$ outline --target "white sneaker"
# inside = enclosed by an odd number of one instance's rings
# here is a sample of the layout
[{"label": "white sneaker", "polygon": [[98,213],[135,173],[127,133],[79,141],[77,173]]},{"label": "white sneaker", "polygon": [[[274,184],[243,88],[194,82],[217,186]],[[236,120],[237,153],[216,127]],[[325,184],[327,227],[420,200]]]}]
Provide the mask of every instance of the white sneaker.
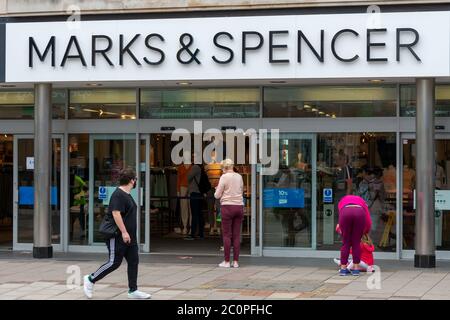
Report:
[{"label": "white sneaker", "polygon": [[130,293],[129,291],[128,294],[128,298],[131,299],[150,299],[151,297],[151,295],[141,291],[137,290]]},{"label": "white sneaker", "polygon": [[340,259],[336,258],[333,259],[333,260],[336,264],[340,266]]},{"label": "white sneaker", "polygon": [[223,261],[223,262],[218,265],[219,267],[226,268],[230,268],[230,262]]},{"label": "white sneaker", "polygon": [[87,298],[91,299],[93,295],[93,291],[94,283],[92,283],[89,279],[89,275],[85,275],[83,279],[84,279],[83,286],[84,294],[85,294]]},{"label": "white sneaker", "polygon": [[233,268],[239,268],[239,263],[237,261],[233,261]]}]

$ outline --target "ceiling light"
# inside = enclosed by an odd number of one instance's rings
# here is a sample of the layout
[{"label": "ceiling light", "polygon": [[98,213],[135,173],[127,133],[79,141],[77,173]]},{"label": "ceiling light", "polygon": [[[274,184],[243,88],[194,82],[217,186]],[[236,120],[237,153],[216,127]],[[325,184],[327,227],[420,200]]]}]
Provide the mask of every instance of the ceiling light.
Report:
[{"label": "ceiling light", "polygon": [[319,111],[320,116],[321,115],[326,114],[322,111]]},{"label": "ceiling light", "polygon": [[333,114],[332,117],[334,120],[336,117],[336,115]]},{"label": "ceiling light", "polygon": [[369,82],[374,83],[381,83],[385,81],[381,79],[372,79],[370,80],[369,81]]},{"label": "ceiling light", "polygon": [[102,86],[102,84],[98,83],[88,83],[85,85],[92,87]]},{"label": "ceiling light", "polygon": [[311,109],[311,106],[306,104],[304,104],[303,108],[306,109]]},{"label": "ceiling light", "polygon": [[330,117],[330,115],[328,114],[326,114],[326,117]]},{"label": "ceiling light", "polygon": [[193,84],[190,82],[185,81],[181,82],[177,82],[176,84],[178,85],[182,85],[187,86],[185,85],[189,85]]},{"label": "ceiling light", "polygon": [[316,112],[319,110],[315,108],[312,108],[311,111]]},{"label": "ceiling light", "polygon": [[16,87],[16,85],[8,84],[4,84],[0,85],[0,87],[7,88],[11,88]]}]

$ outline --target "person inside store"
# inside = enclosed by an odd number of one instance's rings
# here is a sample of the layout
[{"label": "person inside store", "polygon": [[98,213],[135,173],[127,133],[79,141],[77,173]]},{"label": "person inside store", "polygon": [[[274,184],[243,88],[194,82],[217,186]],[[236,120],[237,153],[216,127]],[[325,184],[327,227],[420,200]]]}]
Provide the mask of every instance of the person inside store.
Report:
[{"label": "person inside store", "polygon": [[371,230],[374,241],[378,243],[381,237],[382,227],[382,223],[385,218],[384,206],[385,198],[385,192],[383,180],[381,179],[383,170],[379,167],[371,168],[367,168],[367,167],[362,170],[365,172],[363,180],[358,184],[357,195],[364,199],[369,209],[372,222],[372,226]]},{"label": "person inside store", "polygon": [[221,163],[217,162],[216,156],[216,152],[214,150],[211,154],[211,159],[209,163],[205,166],[205,170],[207,174],[212,188],[210,190],[207,194],[208,213],[209,231],[210,236],[215,234],[220,235],[220,229],[217,225],[217,216],[220,211],[220,200],[215,199],[214,195],[215,189],[216,189],[222,173]]},{"label": "person inside store", "polygon": [[[88,183],[80,175],[76,174],[73,176],[74,182],[73,180],[74,186],[72,191],[73,193],[73,203],[74,209],[78,210],[78,217],[80,228],[80,239],[85,238],[86,234],[86,208],[88,196]],[[71,222],[71,237],[73,237],[73,225],[77,218],[73,218]]]},{"label": "person inside store", "polygon": [[339,168],[338,170],[336,182],[337,182],[337,189],[340,194],[345,195],[352,194],[353,190],[353,170],[349,163],[349,156],[345,154],[343,150],[340,149],[337,156],[337,164]]},{"label": "person inside store", "polygon": [[243,184],[243,179],[241,175],[234,171],[234,162],[230,159],[226,159],[222,161],[222,167],[223,173],[220,179],[214,195],[216,199],[220,199],[221,207],[221,212],[222,232],[224,247],[224,261],[219,264],[219,267],[230,268],[231,264],[231,245],[233,245],[233,262],[232,266],[235,268],[239,268],[240,242],[241,228],[244,215]]},{"label": "person inside store", "polygon": [[[360,196],[352,195],[347,195],[340,199],[338,206],[339,224],[336,226],[336,230],[341,230],[342,242],[340,260],[341,267],[339,271],[339,275],[344,276],[351,274],[356,276],[360,274],[359,265],[361,261],[361,250],[360,243],[364,234],[369,234],[372,223],[369,210],[365,201]],[[352,249],[353,269],[349,270],[348,267],[350,251]]]},{"label": "person inside store", "polygon": [[[207,175],[204,169],[201,165],[194,163],[195,156],[193,156],[192,159],[193,164],[187,176],[188,182],[188,193],[190,197],[190,205],[192,217],[191,232],[189,236],[184,238],[185,240],[204,239],[204,229],[205,225],[202,207],[204,196],[211,188]],[[198,230],[198,236],[197,233],[197,228]]]},{"label": "person inside store", "polygon": [[179,198],[181,221],[182,225],[181,227],[182,231],[181,231],[183,235],[187,235],[189,231],[189,225],[192,221],[191,212],[189,201],[188,186],[188,174],[191,168],[191,164],[184,163],[177,166],[177,195]]}]

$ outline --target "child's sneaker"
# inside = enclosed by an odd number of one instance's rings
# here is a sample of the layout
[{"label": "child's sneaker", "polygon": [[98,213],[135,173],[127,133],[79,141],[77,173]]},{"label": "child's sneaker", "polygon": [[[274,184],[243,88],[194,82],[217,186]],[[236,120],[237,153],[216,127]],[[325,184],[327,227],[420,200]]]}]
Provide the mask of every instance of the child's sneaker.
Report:
[{"label": "child's sneaker", "polygon": [[333,260],[336,264],[340,266],[340,259],[336,258],[333,259]]},{"label": "child's sneaker", "polygon": [[351,272],[347,269],[340,269],[339,271],[339,275],[342,276],[346,276],[351,274]]},{"label": "child's sneaker", "polygon": [[360,274],[360,270],[354,269],[352,271],[351,269],[351,274],[354,276],[359,276]]},{"label": "child's sneaker", "polygon": [[372,273],[376,271],[374,269],[373,266],[368,266],[367,271],[367,273]]}]

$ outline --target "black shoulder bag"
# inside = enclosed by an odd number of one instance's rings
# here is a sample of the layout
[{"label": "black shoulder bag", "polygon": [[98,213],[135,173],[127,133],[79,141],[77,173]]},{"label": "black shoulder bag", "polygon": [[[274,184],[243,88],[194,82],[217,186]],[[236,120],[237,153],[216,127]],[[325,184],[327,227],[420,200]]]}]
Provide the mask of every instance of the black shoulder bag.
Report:
[{"label": "black shoulder bag", "polygon": [[112,214],[106,213],[99,227],[99,231],[106,239],[110,239],[119,235],[119,229],[115,222],[113,217]]}]

